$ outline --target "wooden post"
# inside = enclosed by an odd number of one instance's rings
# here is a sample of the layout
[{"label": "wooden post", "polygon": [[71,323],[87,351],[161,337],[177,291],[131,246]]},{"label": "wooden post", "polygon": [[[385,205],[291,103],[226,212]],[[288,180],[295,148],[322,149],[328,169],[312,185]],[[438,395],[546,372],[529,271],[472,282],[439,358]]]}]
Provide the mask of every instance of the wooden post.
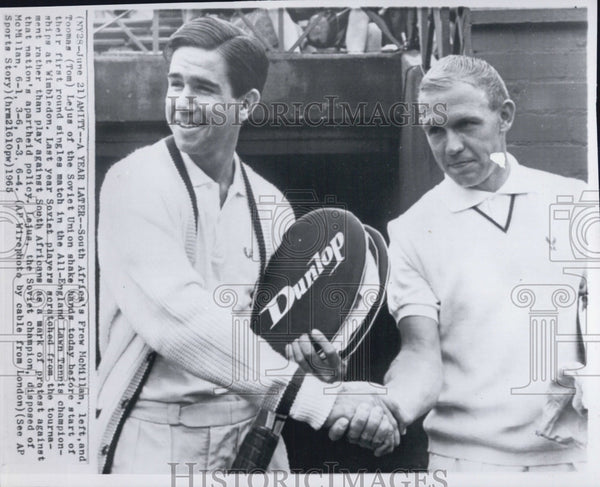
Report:
[{"label": "wooden post", "polygon": [[437,48],[438,58],[446,56],[450,54],[450,42],[449,19],[449,8],[443,7],[445,8],[437,8],[433,9]]},{"label": "wooden post", "polygon": [[469,8],[463,8],[462,20],[463,32],[462,50],[462,54],[469,56],[473,55],[472,41],[471,34],[471,13]]},{"label": "wooden post", "polygon": [[278,12],[278,37],[279,41],[278,45],[279,47],[279,51],[285,51],[284,42],[284,9],[279,7]]},{"label": "wooden post", "polygon": [[157,54],[159,51],[159,10],[153,10],[152,29],[152,49],[154,54]]}]

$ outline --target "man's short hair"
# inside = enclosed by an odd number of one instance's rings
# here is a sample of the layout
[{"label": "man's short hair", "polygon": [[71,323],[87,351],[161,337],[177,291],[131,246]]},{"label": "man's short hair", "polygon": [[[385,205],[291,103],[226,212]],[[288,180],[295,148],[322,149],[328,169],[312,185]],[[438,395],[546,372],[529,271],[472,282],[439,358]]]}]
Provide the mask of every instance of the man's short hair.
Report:
[{"label": "man's short hair", "polygon": [[226,62],[228,78],[233,92],[233,97],[240,97],[255,87],[261,93],[266,80],[269,63],[264,48],[258,39],[247,34],[230,23],[213,17],[200,17],[182,25],[169,39],[164,50],[164,55],[169,63],[174,53],[179,47],[196,47],[208,50],[215,50],[221,53]]},{"label": "man's short hair", "polygon": [[495,68],[482,59],[458,55],[451,55],[442,58],[432,66],[422,79],[419,89],[419,93],[448,89],[455,82],[464,82],[483,90],[487,95],[491,110],[498,110],[509,97],[508,91],[504,82]]}]

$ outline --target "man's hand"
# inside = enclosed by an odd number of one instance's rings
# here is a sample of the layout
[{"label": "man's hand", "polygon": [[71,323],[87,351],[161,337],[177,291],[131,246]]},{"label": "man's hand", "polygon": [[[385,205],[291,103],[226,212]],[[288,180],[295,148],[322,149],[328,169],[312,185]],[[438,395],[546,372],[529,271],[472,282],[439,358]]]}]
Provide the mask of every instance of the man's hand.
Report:
[{"label": "man's hand", "polygon": [[341,385],[343,389],[339,392],[331,412],[325,424],[329,429],[329,436],[331,440],[335,441],[341,438],[347,433],[347,438],[349,442],[374,450],[375,456],[380,456],[391,452],[400,442],[399,424],[402,425],[397,406],[393,400],[386,395],[384,390],[365,382],[348,382]]},{"label": "man's hand", "polygon": [[[303,370],[316,376],[323,381],[330,383],[342,380],[345,374],[347,366],[347,362],[341,359],[338,353],[333,346],[320,330],[314,329],[309,334],[304,334],[286,347],[286,357],[298,363]],[[318,353],[315,348],[315,344],[322,350]]]}]

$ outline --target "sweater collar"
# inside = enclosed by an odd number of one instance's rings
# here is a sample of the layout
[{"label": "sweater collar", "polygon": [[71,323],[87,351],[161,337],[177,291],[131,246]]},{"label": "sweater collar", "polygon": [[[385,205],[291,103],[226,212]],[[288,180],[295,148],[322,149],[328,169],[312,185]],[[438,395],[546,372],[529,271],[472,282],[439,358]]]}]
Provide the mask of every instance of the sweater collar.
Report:
[{"label": "sweater collar", "polygon": [[535,178],[529,174],[530,170],[525,167],[520,165],[515,157],[506,151],[507,161],[510,168],[509,176],[502,186],[495,192],[484,191],[460,186],[446,175],[440,186],[443,199],[451,212],[459,212],[474,207],[498,194],[524,194],[536,191]]}]

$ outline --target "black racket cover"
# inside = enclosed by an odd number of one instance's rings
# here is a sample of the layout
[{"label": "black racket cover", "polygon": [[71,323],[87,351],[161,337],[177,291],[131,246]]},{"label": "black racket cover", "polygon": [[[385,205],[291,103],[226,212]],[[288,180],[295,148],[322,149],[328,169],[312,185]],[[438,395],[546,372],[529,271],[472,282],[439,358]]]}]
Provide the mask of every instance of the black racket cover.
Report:
[{"label": "black racket cover", "polygon": [[254,331],[268,341],[275,350],[284,354],[286,344],[315,328],[320,329],[329,340],[334,337],[350,311],[356,298],[365,266],[367,242],[363,225],[352,213],[334,208],[324,208],[310,212],[293,223],[283,236],[281,243],[266,267],[261,285],[256,294],[258,318],[254,323]]}]

